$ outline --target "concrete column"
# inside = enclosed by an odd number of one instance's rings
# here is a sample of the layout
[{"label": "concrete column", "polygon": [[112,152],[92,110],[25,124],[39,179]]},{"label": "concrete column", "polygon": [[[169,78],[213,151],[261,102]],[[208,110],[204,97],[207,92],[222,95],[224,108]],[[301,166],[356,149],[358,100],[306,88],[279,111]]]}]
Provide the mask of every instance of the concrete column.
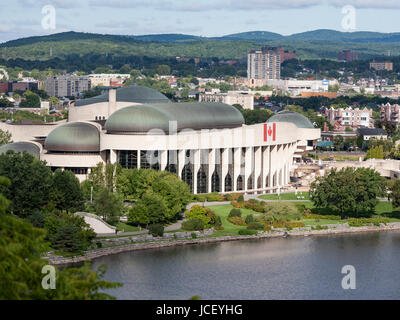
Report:
[{"label": "concrete column", "polygon": [[[262,168],[262,147],[257,147],[255,148],[254,157],[254,189],[257,189],[258,187],[258,179],[261,174]],[[261,180],[262,182],[262,178],[261,176]]]},{"label": "concrete column", "polygon": [[[244,184],[244,190],[246,191],[252,186],[248,186],[248,179],[251,174],[253,171],[253,166],[252,162],[253,158],[253,154],[254,150],[253,147],[248,147],[246,148],[245,161],[245,165]],[[254,180],[253,183],[254,185]]]},{"label": "concrete column", "polygon": [[110,150],[110,162],[111,164],[115,164],[117,161],[117,151],[115,150]]},{"label": "concrete column", "polygon": [[140,169],[141,167],[141,150],[137,150],[137,168]]},{"label": "concrete column", "polygon": [[168,160],[168,150],[161,150],[160,149],[159,154],[160,170],[163,171],[166,169]]},{"label": "concrete column", "polygon": [[237,180],[240,174],[241,166],[241,148],[234,148],[233,155],[233,163],[234,161],[233,170],[233,178],[232,176],[233,182],[233,191],[237,192]]},{"label": "concrete column", "polygon": [[210,149],[208,155],[208,192],[212,192],[212,176],[216,168],[215,163],[215,149]]},{"label": "concrete column", "polygon": [[267,178],[270,168],[270,158],[269,160],[270,154],[270,148],[268,145],[263,152],[262,150],[262,188],[266,188]]},{"label": "concrete column", "polygon": [[200,163],[201,153],[199,149],[197,149],[193,151],[193,180],[192,178],[193,184],[193,193],[196,194],[197,194],[197,184],[198,180],[197,177],[200,167]]},{"label": "concrete column", "polygon": [[177,169],[179,177],[182,178],[182,171],[184,167],[185,163],[185,154],[186,150],[178,150],[178,162]]},{"label": "concrete column", "polygon": [[229,170],[229,157],[228,153],[229,149],[225,148],[222,153],[221,160],[222,181],[222,186],[221,191],[224,192],[225,192],[225,178]]}]

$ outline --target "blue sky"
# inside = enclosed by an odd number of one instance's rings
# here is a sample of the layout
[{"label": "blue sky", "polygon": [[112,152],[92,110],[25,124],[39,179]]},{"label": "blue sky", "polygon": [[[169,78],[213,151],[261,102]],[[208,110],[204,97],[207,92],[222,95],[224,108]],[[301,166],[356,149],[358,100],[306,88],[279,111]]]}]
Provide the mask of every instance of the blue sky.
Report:
[{"label": "blue sky", "polygon": [[[73,30],[74,31],[114,34],[128,34],[132,35],[162,33],[180,33],[207,36],[216,36],[241,32],[260,30],[280,33],[284,35],[318,29],[331,29],[344,31],[341,23],[343,18],[342,7],[351,4],[356,10],[356,31],[400,32],[400,0],[195,0],[32,0],[0,0],[0,4],[4,4],[0,13],[0,42],[28,36],[49,34]],[[54,6],[56,14],[56,30],[45,30],[42,26],[42,8],[49,4]]]}]

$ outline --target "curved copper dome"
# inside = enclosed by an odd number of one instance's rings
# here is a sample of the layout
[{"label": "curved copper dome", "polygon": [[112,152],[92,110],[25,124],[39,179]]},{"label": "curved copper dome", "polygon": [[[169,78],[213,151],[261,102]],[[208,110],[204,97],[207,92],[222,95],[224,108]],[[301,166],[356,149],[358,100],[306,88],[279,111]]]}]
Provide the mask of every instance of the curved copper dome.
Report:
[{"label": "curved copper dome", "polygon": [[169,132],[169,125],[171,121],[176,121],[178,131],[185,129],[191,129],[195,130],[206,129],[214,129],[233,128],[242,126],[244,123],[243,115],[233,106],[221,103],[170,103],[166,104],[153,104],[129,106],[118,110],[110,116],[105,125],[107,133],[123,134],[134,133],[142,133],[147,132],[153,129],[160,129],[165,132]]},{"label": "curved copper dome", "polygon": [[82,122],[72,122],[60,126],[51,131],[45,141],[45,149],[49,151],[60,152],[100,152],[100,133],[98,128],[93,124]]}]

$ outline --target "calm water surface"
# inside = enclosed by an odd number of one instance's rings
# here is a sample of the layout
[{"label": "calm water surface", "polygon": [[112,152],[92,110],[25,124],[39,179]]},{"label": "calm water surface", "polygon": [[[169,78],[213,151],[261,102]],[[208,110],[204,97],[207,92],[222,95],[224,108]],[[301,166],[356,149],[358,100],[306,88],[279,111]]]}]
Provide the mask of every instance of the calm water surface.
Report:
[{"label": "calm water surface", "polygon": [[[100,258],[93,261],[92,265],[95,269],[101,264],[108,266],[105,280],[122,282],[124,286],[120,288],[106,291],[120,299],[187,299],[197,294],[203,299],[400,299],[400,232],[382,232],[376,233],[298,238],[287,238],[241,241],[130,252]],[[356,290],[343,290],[341,286],[343,275],[340,271],[344,265],[353,265],[356,269]]]}]

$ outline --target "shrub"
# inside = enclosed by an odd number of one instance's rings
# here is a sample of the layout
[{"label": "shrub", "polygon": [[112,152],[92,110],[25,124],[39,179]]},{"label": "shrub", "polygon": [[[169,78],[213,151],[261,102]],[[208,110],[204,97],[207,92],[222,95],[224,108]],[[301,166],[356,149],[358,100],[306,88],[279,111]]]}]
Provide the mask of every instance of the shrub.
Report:
[{"label": "shrub", "polygon": [[275,221],[276,220],[296,220],[301,218],[302,216],[303,215],[298,212],[297,206],[292,203],[286,202],[269,202],[271,203],[266,203],[264,206],[264,211],[266,215],[266,217],[270,217],[273,216]]},{"label": "shrub", "polygon": [[241,213],[242,214],[240,209],[236,208],[235,208],[231,209],[231,210],[228,216],[229,217],[241,217]]},{"label": "shrub", "polygon": [[234,208],[243,208],[244,206],[244,202],[242,202],[232,201],[231,204]]},{"label": "shrub", "polygon": [[160,224],[152,224],[148,226],[149,232],[149,233],[155,237],[157,236],[162,237],[164,233],[164,226]]},{"label": "shrub", "polygon": [[204,230],[205,225],[203,220],[199,218],[194,218],[183,222],[182,224],[182,228],[183,230],[192,231],[199,231]]},{"label": "shrub", "polygon": [[259,233],[256,230],[242,229],[238,231],[238,234],[241,235],[256,235]]},{"label": "shrub", "polygon": [[341,220],[340,216],[332,215],[321,215],[309,213],[308,213],[304,215],[304,219],[316,219],[316,220],[320,219],[337,220]]},{"label": "shrub", "polygon": [[264,230],[264,225],[261,223],[254,221],[256,222],[252,222],[248,224],[247,228],[250,230]]},{"label": "shrub", "polygon": [[241,193],[238,197],[237,201],[240,202],[244,202],[244,197]]},{"label": "shrub", "polygon": [[197,238],[197,234],[193,232],[192,234],[191,232],[191,235],[192,239],[196,239]]},{"label": "shrub", "polygon": [[215,192],[207,195],[206,196],[207,201],[211,202],[214,201],[224,201],[225,199],[224,195],[221,195]]},{"label": "shrub", "polygon": [[300,222],[275,222],[271,225],[275,228],[289,228],[291,229],[296,228],[300,228],[305,226],[304,223]]},{"label": "shrub", "polygon": [[248,214],[250,215],[247,215],[245,219],[245,223],[247,224],[251,223],[255,221],[254,216],[252,214]]},{"label": "shrub", "polygon": [[200,219],[203,221],[204,225],[204,227],[210,224],[211,218],[209,215],[210,212],[212,212],[211,210],[204,207],[203,206],[195,205],[189,210],[185,212],[185,216],[188,220],[195,219]]},{"label": "shrub", "polygon": [[350,227],[355,227],[368,226],[372,224],[376,226],[380,226],[381,223],[385,224],[389,223],[390,220],[388,218],[384,218],[380,217],[381,218],[357,218],[359,219],[354,218],[348,219],[348,223]]},{"label": "shrub", "polygon": [[235,225],[242,226],[246,226],[246,224],[243,218],[241,217],[229,217],[227,220],[231,223]]}]

